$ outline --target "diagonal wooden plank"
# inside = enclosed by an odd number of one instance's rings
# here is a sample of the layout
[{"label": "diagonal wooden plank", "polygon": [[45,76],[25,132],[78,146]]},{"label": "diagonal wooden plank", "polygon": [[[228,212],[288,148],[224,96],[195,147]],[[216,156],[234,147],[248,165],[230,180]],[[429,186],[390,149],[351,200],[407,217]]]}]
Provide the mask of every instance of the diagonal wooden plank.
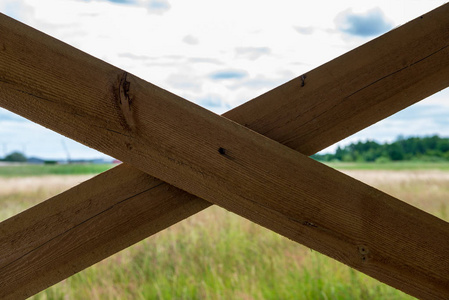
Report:
[{"label": "diagonal wooden plank", "polygon": [[100,175],[95,178],[50,199],[0,224],[0,299],[24,299],[137,242],[209,206],[209,202],[197,198],[183,191],[170,186],[138,170],[122,164],[122,165]]},{"label": "diagonal wooden plank", "polygon": [[[241,106],[238,115],[233,120],[241,124],[255,124],[252,129],[268,137],[276,140],[294,149],[300,149],[301,153],[310,155],[415,103],[449,86],[449,79],[446,67],[449,29],[446,4],[349,52]],[[274,122],[278,123],[278,127],[270,126]]]}]

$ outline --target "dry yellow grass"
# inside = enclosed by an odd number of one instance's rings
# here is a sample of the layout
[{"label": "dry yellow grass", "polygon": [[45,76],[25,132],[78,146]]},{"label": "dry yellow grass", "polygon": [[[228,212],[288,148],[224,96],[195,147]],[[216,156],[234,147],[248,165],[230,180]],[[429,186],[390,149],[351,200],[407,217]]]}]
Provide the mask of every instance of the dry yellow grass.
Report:
[{"label": "dry yellow grass", "polygon": [[[316,299],[409,299],[411,298],[359,273],[333,260],[327,258],[218,207],[212,207],[149,238],[117,254],[37,295],[35,299],[189,299],[268,299],[291,298]],[[424,170],[420,171],[388,171],[352,170],[345,173],[448,221],[449,209],[449,172]],[[45,176],[24,178],[0,178],[0,219],[5,219],[62,191],[87,179],[92,176]]]},{"label": "dry yellow grass", "polygon": [[0,220],[4,220],[49,198],[92,177],[92,175],[77,175],[75,176],[50,176],[28,177],[14,177],[10,178],[0,177]]},{"label": "dry yellow grass", "polygon": [[350,171],[343,171],[348,175],[358,179],[408,203],[436,216],[448,221],[449,211],[449,172],[434,170],[402,171],[384,171],[378,170],[374,171],[358,170],[352,170]]},{"label": "dry yellow grass", "polygon": [[80,183],[92,177],[91,175],[62,176],[58,176],[47,176],[25,177],[0,178],[0,196],[6,195],[8,194],[21,192],[28,191],[45,187],[55,191],[70,187]]},{"label": "dry yellow grass", "polygon": [[[444,217],[448,212],[444,208],[449,206],[449,172],[433,170],[405,171],[363,170],[345,170],[344,173],[390,194],[402,200],[440,217]],[[1,209],[0,220],[3,220],[11,216],[67,189],[92,177],[92,175],[77,175],[75,176],[53,176],[0,178],[0,205]],[[199,218],[214,218],[206,213],[199,215],[190,222],[199,222]]]}]

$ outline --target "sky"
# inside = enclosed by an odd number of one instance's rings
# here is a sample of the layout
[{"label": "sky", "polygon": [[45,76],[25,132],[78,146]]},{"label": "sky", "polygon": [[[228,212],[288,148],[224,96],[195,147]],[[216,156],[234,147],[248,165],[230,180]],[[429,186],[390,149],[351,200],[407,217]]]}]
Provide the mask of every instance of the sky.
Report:
[{"label": "sky", "polygon": [[[195,0],[0,0],[0,12],[48,34],[96,57],[127,71],[219,114],[250,100],[359,46],[445,3],[438,0],[350,0],[316,0],[312,1],[294,0],[229,0],[225,1]],[[28,157],[35,156],[49,159],[80,158],[107,158],[108,156],[91,149],[0,108],[0,157],[15,151],[24,152]],[[341,146],[357,141],[374,140],[380,142],[391,142],[399,136],[437,135],[449,137],[449,90],[444,90],[340,142]],[[335,145],[324,151],[330,152],[335,150]]]}]

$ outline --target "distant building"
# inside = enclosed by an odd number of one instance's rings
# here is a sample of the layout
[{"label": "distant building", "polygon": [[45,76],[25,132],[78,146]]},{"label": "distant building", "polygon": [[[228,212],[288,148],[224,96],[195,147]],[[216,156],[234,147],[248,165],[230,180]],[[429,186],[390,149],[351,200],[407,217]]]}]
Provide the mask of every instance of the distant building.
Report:
[{"label": "distant building", "polygon": [[44,164],[45,160],[35,157],[31,157],[27,159],[27,163],[32,164]]}]

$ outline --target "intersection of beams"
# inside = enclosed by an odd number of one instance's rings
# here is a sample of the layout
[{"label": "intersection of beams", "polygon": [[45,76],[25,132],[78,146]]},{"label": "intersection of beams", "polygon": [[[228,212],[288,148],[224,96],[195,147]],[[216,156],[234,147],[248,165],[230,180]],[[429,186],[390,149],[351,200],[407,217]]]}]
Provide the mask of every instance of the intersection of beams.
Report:
[{"label": "intersection of beams", "polygon": [[[0,276],[4,298],[31,295],[110,255],[195,213],[214,203],[329,256],[419,298],[444,299],[449,295],[448,276],[449,227],[447,223],[310,159],[299,153],[311,154],[448,86],[449,77],[448,4],[444,6],[273,90],[219,117],[174,95],[6,17],[0,17],[0,30],[3,46],[0,58],[0,105],[12,111],[74,139],[120,159],[129,164],[115,168],[0,224],[1,239]],[[165,183],[144,173],[159,177]]]}]

